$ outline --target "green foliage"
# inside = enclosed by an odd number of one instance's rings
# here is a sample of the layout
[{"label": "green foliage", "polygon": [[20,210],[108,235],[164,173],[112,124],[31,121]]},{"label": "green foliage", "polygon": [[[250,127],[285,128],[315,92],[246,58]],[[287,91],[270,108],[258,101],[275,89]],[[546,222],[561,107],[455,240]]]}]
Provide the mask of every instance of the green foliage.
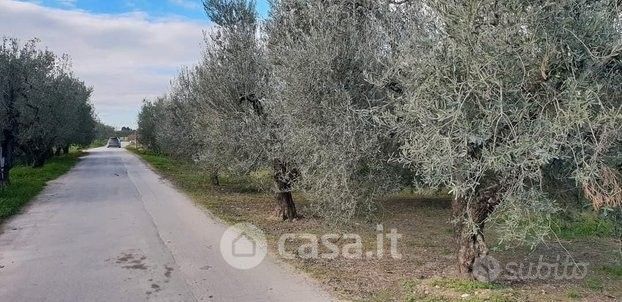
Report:
[{"label": "green foliage", "polygon": [[[207,37],[202,59],[195,67],[182,69],[167,95],[144,105],[139,118],[139,142],[153,152],[163,152],[211,173],[248,175],[249,171],[262,171],[279,162],[273,176],[278,191],[300,191],[310,202],[310,210],[332,222],[346,222],[357,215],[376,211],[376,198],[388,192],[400,190],[407,180],[425,188],[448,190],[454,197],[456,227],[467,243],[476,235],[477,250],[467,255],[486,254],[482,233],[485,224],[498,228],[502,242],[531,243],[544,240],[561,208],[577,205],[563,200],[584,193],[596,207],[615,207],[621,193],[617,191],[622,133],[622,93],[620,7],[615,0],[509,1],[484,0],[474,1],[429,0],[421,1],[273,1],[269,18],[262,24],[253,11],[254,1],[205,0],[203,6],[218,26]],[[572,232],[597,234],[606,225],[584,223]]]},{"label": "green foliage", "polygon": [[89,146],[89,148],[95,148],[105,146],[107,143],[108,139],[98,138],[99,139],[94,139]]},{"label": "green foliage", "polygon": [[95,136],[95,140],[103,141],[106,140],[111,137],[115,137],[115,131],[114,127],[101,123],[103,122],[97,121],[94,129],[95,133],[94,138]]},{"label": "green foliage", "polygon": [[161,150],[161,146],[165,142],[159,142],[157,137],[158,129],[158,124],[162,121],[164,112],[163,108],[164,104],[162,99],[158,99],[152,102],[145,100],[138,117],[138,140],[141,145],[154,152],[158,152]]},{"label": "green foliage", "polygon": [[72,144],[87,146],[93,140],[95,124],[93,109],[90,99],[92,89],[73,74],[68,55],[58,56],[46,49],[41,49],[36,39],[22,44],[16,39],[4,38],[0,45],[0,131],[0,145],[6,170],[10,170],[13,164],[17,162],[18,149],[22,158],[18,160],[41,167],[51,155],[54,148],[66,148]]},{"label": "green foliage", "polygon": [[399,185],[401,171],[389,164],[390,153],[396,151],[395,145],[376,128],[369,112],[385,104],[392,91],[383,85],[376,85],[370,82],[367,75],[382,74],[387,71],[392,54],[388,40],[394,33],[394,24],[385,22],[399,14],[391,9],[388,2],[366,2],[360,5],[349,1],[318,1],[305,3],[297,1],[279,1],[273,3],[271,19],[267,23],[268,56],[273,72],[269,81],[268,108],[281,126],[285,157],[293,163],[302,175],[294,188],[303,192],[313,203],[310,208],[317,214],[334,223],[346,222],[358,215],[368,215],[376,210],[375,198],[396,189]]},{"label": "green foliage", "polygon": [[399,160],[412,169],[424,186],[447,186],[465,210],[457,214],[455,222],[463,222],[465,236],[479,233],[496,208],[507,239],[523,242],[530,237],[543,238],[557,207],[555,197],[543,189],[544,177],[555,160],[568,161],[569,170],[560,169],[564,174],[556,176],[573,180],[574,185],[592,190],[596,207],[614,203],[620,192],[615,186],[615,177],[601,177],[612,168],[609,160],[621,143],[622,134],[621,91],[621,32],[619,28],[620,7],[615,0],[596,1],[574,0],[536,2],[532,1],[438,1],[425,1],[423,10],[415,4],[410,8],[420,12],[419,19],[413,15],[408,39],[393,71],[380,79],[398,78],[408,92],[395,98],[395,106],[389,106],[380,119],[387,125],[389,135],[396,132],[401,148]]},{"label": "green foliage", "polygon": [[518,245],[527,244],[533,246],[545,240],[550,233],[551,229],[551,225],[555,214],[559,212],[559,209],[554,202],[535,190],[529,190],[521,196],[515,196],[509,195],[503,196],[503,201],[497,208],[491,217],[488,218],[491,228],[495,229],[499,237],[498,245],[508,247]]},{"label": "green foliage", "polygon": [[260,169],[255,171],[250,172],[249,177],[250,184],[254,187],[258,188],[263,191],[270,191],[272,187],[273,183],[273,179],[272,172],[267,169]]},{"label": "green foliage", "polygon": [[79,158],[84,153],[77,151],[73,151],[72,153],[51,159],[44,167],[36,169],[28,166],[16,166],[12,171],[12,177],[10,186],[0,190],[0,222],[15,214],[19,213],[19,210],[42,191],[48,181],[55,179],[68,171],[77,163]]}]

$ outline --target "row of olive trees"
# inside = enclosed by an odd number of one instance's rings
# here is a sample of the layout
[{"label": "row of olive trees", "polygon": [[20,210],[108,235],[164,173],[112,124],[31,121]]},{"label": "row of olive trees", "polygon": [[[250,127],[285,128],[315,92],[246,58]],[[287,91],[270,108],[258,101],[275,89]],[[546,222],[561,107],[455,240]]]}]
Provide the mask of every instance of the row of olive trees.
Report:
[{"label": "row of olive trees", "polygon": [[548,229],[548,220],[562,201],[548,191],[547,179],[569,179],[598,207],[616,207],[622,203],[620,160],[622,132],[622,46],[621,9],[615,0],[454,1],[450,0],[398,1],[347,0],[343,1],[274,0],[266,22],[258,22],[252,0],[205,0],[206,12],[217,26],[206,39],[205,55],[199,64],[180,73],[168,95],[144,105],[139,122],[141,140],[149,147],[197,162],[214,173],[225,170],[243,172],[264,167],[272,167],[280,214],[285,220],[298,217],[291,193],[294,189],[306,193],[316,213],[335,221],[345,221],[360,213],[373,213],[375,197],[400,188],[405,180],[421,186],[447,188],[453,196],[453,221],[459,247],[458,256],[460,272],[471,273],[474,261],[488,253],[483,234],[485,224],[495,222],[505,239],[523,242],[528,238],[542,239]]},{"label": "row of olive trees", "polygon": [[17,39],[4,38],[0,46],[0,181],[0,186],[9,185],[9,171],[16,161],[18,156],[25,162],[36,167],[42,166],[49,157],[55,153],[68,152],[70,144],[87,145],[92,141],[95,125],[93,109],[89,99],[92,91],[71,73],[69,61],[66,56],[59,57],[47,50],[38,49],[36,39],[21,45]]}]

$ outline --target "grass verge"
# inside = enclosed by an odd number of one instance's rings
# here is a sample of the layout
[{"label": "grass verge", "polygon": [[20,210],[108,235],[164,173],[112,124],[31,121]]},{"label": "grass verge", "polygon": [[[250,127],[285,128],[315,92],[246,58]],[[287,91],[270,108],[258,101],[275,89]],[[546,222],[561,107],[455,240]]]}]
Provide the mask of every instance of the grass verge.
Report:
[{"label": "grass verge", "polygon": [[[261,176],[253,175],[242,177],[225,176],[220,179],[221,186],[215,187],[210,184],[210,175],[192,163],[178,161],[165,156],[130,148],[164,177],[168,179],[197,202],[228,223],[249,222],[266,232],[269,247],[274,254],[278,239],[285,233],[303,233],[316,235],[353,233],[360,235],[365,251],[373,250],[376,243],[376,224],[382,224],[385,231],[395,228],[403,236],[398,245],[402,258],[397,260],[390,257],[362,259],[347,259],[340,257],[333,259],[314,258],[310,259],[281,259],[317,279],[342,299],[358,301],[569,301],[569,296],[582,298],[592,301],[614,301],[622,297],[622,284],[619,280],[616,262],[617,241],[603,233],[598,236],[592,232],[580,231],[581,238],[565,240],[562,245],[555,243],[542,244],[535,249],[521,248],[495,252],[491,254],[503,265],[515,263],[527,277],[521,280],[499,279],[493,285],[455,278],[455,254],[450,221],[450,200],[445,196],[402,193],[379,200],[381,210],[373,221],[357,220],[350,224],[337,227],[328,225],[320,218],[314,217],[307,208],[308,202],[303,196],[295,194],[296,206],[306,218],[293,222],[282,222],[273,215],[275,204],[274,196],[268,192],[260,190]],[[545,278],[530,278],[531,267],[543,262],[555,264],[565,261],[569,254],[575,262],[588,262],[589,272],[584,280]]]},{"label": "grass verge", "polygon": [[0,222],[19,212],[21,208],[41,192],[48,181],[55,179],[69,171],[78,161],[80,156],[84,154],[83,152],[74,150],[70,154],[52,158],[42,167],[37,169],[27,166],[17,166],[10,170],[11,184],[7,187],[0,190]]}]

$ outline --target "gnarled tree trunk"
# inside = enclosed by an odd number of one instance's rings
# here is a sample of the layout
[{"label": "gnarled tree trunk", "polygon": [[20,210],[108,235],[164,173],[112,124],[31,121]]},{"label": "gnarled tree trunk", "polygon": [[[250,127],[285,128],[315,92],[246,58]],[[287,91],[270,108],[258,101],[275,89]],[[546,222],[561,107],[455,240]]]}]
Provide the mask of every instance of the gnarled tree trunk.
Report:
[{"label": "gnarled tree trunk", "polygon": [[43,167],[47,158],[48,158],[48,152],[42,152],[40,153],[34,154],[33,159],[33,165],[32,163],[33,168],[38,168]]},{"label": "gnarled tree trunk", "polygon": [[70,146],[68,143],[67,145],[63,146],[63,154],[69,154]]},{"label": "gnarled tree trunk", "polygon": [[8,186],[10,184],[9,175],[9,170],[7,154],[6,154],[8,151],[6,147],[6,143],[2,142],[0,145],[0,188]]},{"label": "gnarled tree trunk", "polygon": [[216,170],[211,173],[210,178],[211,184],[215,186],[220,186],[219,179],[218,170]]},{"label": "gnarled tree trunk", "polygon": [[277,215],[284,220],[292,220],[298,218],[294,201],[291,192],[292,186],[298,175],[297,170],[289,167],[289,164],[279,159],[274,159],[273,165],[274,173],[274,178],[277,189],[276,197],[277,203]]},{"label": "gnarled tree trunk", "polygon": [[6,187],[11,184],[10,183],[9,173],[9,169],[3,168],[5,167],[0,167],[0,188]]},{"label": "gnarled tree trunk", "polygon": [[488,249],[485,242],[484,233],[485,221],[494,210],[500,201],[498,190],[499,186],[496,184],[487,187],[479,191],[476,198],[470,201],[462,197],[455,197],[452,203],[452,215],[455,237],[458,249],[457,253],[458,269],[459,273],[465,277],[473,278],[474,264],[476,259],[485,257],[488,253]]},{"label": "gnarled tree trunk", "polygon": [[4,132],[5,139],[0,142],[0,188],[8,186],[10,182],[9,172],[12,166],[13,162],[13,157],[14,145],[11,139],[12,138],[9,133]]},{"label": "gnarled tree trunk", "polygon": [[279,192],[275,195],[278,203],[277,215],[284,220],[292,220],[299,217],[298,216],[295,205],[291,192]]},{"label": "gnarled tree trunk", "polygon": [[53,156],[53,151],[51,151],[51,148],[42,146],[43,145],[36,145],[28,149],[28,150],[29,151],[25,152],[30,154],[29,158],[31,159],[31,163],[33,168],[39,168],[43,166],[45,164],[46,160]]}]

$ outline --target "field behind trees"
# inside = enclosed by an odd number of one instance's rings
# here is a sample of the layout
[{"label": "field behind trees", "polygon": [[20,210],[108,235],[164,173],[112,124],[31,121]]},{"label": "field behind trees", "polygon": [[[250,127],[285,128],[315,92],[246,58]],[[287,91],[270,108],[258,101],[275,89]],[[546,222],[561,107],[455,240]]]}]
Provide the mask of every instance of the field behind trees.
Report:
[{"label": "field behind trees", "polygon": [[[298,262],[300,266],[322,275],[329,284],[347,280],[345,295],[373,299],[389,288],[388,298],[435,299],[435,288],[454,289],[457,296],[442,296],[438,299],[521,299],[525,297],[504,292],[527,288],[527,299],[533,292],[554,292],[553,299],[584,297],[595,300],[620,298],[622,202],[622,11],[617,0],[517,1],[303,1],[285,0],[273,2],[269,16],[263,21],[256,16],[253,0],[204,0],[205,12],[217,26],[205,38],[203,56],[195,66],[184,67],[173,81],[169,93],[153,100],[146,100],[139,116],[138,142],[153,155],[143,155],[215,211],[234,221],[253,221],[275,237],[288,230],[316,230],[320,233],[346,227],[371,236],[376,223],[395,224],[405,238],[412,259],[386,263]],[[555,263],[590,261],[590,275],[578,283],[543,280],[493,283],[491,254],[505,263],[540,260],[528,257],[543,255]],[[169,160],[193,166],[192,176],[179,170]],[[434,198],[412,196],[409,191],[436,192]],[[250,194],[243,188],[274,193],[269,203],[266,194]],[[475,294],[491,291],[500,296],[485,298]],[[214,192],[231,188],[235,189],[223,197]],[[375,288],[370,284],[378,279],[385,287]]]}]

